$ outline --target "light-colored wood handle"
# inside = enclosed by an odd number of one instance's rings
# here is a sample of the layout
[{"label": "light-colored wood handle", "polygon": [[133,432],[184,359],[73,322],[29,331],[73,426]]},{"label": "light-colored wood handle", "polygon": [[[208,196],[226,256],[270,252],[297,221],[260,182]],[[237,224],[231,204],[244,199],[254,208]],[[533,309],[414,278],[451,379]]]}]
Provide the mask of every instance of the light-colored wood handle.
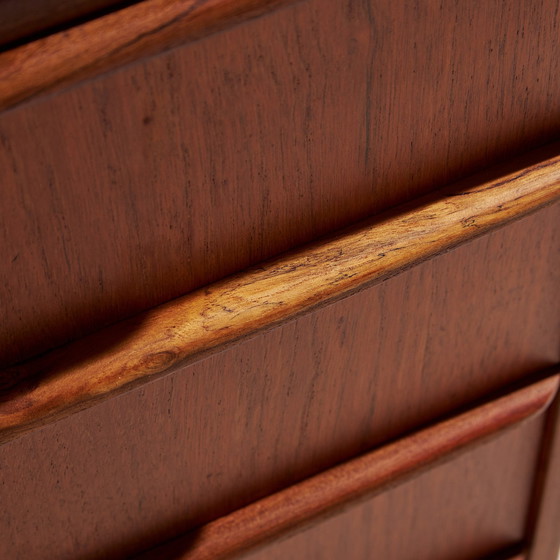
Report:
[{"label": "light-colored wood handle", "polygon": [[486,175],[450,187],[325,239],[284,255],[153,309],[24,364],[0,372],[0,443],[35,427],[84,408],[99,400],[144,383],[232,344],[384,280],[410,267],[557,200],[560,195],[560,157],[550,155],[558,153],[557,145],[527,156],[533,163],[514,172],[492,171],[492,180]]},{"label": "light-colored wood handle", "polygon": [[256,547],[290,534],[372,496],[405,481],[442,461],[448,460],[460,452],[544,411],[557,393],[560,376],[556,374],[444,421],[435,424],[353,460],[344,463],[210,523],[196,531],[141,556],[141,560],[154,560],[158,558],[173,558],[177,560],[220,560],[235,557]]}]

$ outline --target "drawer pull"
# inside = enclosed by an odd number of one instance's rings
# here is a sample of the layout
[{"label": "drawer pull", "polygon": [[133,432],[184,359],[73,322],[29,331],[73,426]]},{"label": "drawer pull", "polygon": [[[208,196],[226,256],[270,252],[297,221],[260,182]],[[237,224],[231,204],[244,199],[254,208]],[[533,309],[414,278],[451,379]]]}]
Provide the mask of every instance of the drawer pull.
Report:
[{"label": "drawer pull", "polygon": [[439,422],[357,458],[337,466],[207,524],[200,529],[140,556],[142,560],[171,557],[177,560],[223,559],[232,557],[301,529],[311,523],[339,512],[346,507],[352,505],[401,483],[477,444],[544,411],[556,394],[560,378],[560,374],[556,374],[469,410],[452,418]]},{"label": "drawer pull", "polygon": [[0,443],[30,429],[84,408],[101,399],[173,371],[240,340],[276,326],[321,306],[348,296],[556,200],[560,195],[560,157],[554,156],[560,148],[555,145],[527,155],[522,169],[504,175],[504,168],[492,172],[492,180],[486,174],[443,190],[314,243],[193,292],[28,362],[0,372]]}]

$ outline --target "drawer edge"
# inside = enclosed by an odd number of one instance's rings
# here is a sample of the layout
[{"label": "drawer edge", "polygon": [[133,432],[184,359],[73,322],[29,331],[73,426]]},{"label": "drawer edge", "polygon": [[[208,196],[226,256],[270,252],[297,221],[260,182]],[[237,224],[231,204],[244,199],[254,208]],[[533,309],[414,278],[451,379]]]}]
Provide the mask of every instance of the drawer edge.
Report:
[{"label": "drawer edge", "polygon": [[138,556],[138,560],[152,560],[169,557],[179,560],[199,560],[210,558],[217,560],[231,559],[270,542],[285,538],[335,514],[411,479],[428,469],[454,458],[459,454],[545,411],[558,391],[560,374],[555,374],[466,411],[449,419],[438,422],[359,457],[339,465],[209,523],[193,532]]}]

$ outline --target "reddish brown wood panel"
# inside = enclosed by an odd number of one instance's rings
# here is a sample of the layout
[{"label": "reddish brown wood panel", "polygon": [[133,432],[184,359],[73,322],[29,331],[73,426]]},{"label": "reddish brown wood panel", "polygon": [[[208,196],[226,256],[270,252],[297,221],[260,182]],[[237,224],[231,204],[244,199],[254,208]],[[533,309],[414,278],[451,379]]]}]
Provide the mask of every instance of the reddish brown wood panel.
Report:
[{"label": "reddish brown wood panel", "polygon": [[448,461],[492,438],[499,437],[503,431],[543,413],[550,404],[557,392],[560,374],[556,373],[445,420],[426,427],[387,445],[322,472],[284,490],[264,498],[202,527],[148,553],[147,557],[153,559],[172,557],[177,560],[228,560],[261,546],[270,544],[294,534],[353,506],[419,475],[443,462]]},{"label": "reddish brown wood panel", "polygon": [[558,15],[555,2],[485,2],[476,6],[460,1],[419,3],[411,7],[387,0],[372,2],[309,0],[56,95],[0,115],[0,168],[2,172],[0,235],[0,295],[2,319],[0,327],[0,364],[13,363],[189,291],[277,253],[437,187],[489,163],[552,138],[559,126],[560,44],[557,40]]},{"label": "reddish brown wood panel", "polygon": [[212,554],[190,555],[190,549],[196,550],[196,541],[204,535],[204,529],[173,547],[165,547],[145,556],[146,560],[175,559],[245,558],[249,560],[277,560],[291,558],[334,560],[345,558],[352,560],[379,558],[394,560],[478,560],[523,539],[526,514],[535,467],[542,421],[533,421],[497,440],[473,451],[446,465],[433,469],[415,480],[383,494],[285,540],[272,543],[258,551],[244,555],[216,556]]},{"label": "reddish brown wood panel", "polygon": [[[168,50],[179,45],[197,40],[261,15],[293,0],[141,0],[114,13],[93,18],[89,21],[11,49],[4,54],[0,53],[0,111],[8,110],[48,93],[56,92],[124,65]],[[49,18],[45,16],[43,23],[47,24]]]},{"label": "reddish brown wood panel", "polygon": [[[558,204],[436,258],[372,288],[236,346],[135,391],[122,395],[0,447],[0,526],[3,530],[2,554],[14,557],[24,549],[29,560],[49,555],[60,559],[99,554],[109,556],[146,548],[311,475],[471,402],[508,382],[560,361],[558,342],[559,323]],[[49,524],[43,521],[48,510]]]},{"label": "reddish brown wood panel", "polygon": [[465,182],[439,191],[353,227],[210,285],[112,326],[16,367],[0,370],[0,444],[34,428],[68,415],[201,359],[226,347],[383,281],[415,265],[556,201],[560,196],[560,158],[556,144],[529,155],[530,167],[521,157],[515,171],[491,170],[492,179],[476,176]]}]

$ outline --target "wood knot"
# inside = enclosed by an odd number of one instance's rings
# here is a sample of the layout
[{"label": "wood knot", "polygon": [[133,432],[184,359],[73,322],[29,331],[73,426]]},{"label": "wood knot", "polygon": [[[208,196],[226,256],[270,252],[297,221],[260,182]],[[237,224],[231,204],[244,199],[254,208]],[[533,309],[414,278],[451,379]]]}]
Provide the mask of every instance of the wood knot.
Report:
[{"label": "wood knot", "polygon": [[142,369],[155,372],[164,370],[171,366],[174,362],[176,358],[176,354],[171,351],[163,351],[147,355],[142,359],[141,364]]}]

